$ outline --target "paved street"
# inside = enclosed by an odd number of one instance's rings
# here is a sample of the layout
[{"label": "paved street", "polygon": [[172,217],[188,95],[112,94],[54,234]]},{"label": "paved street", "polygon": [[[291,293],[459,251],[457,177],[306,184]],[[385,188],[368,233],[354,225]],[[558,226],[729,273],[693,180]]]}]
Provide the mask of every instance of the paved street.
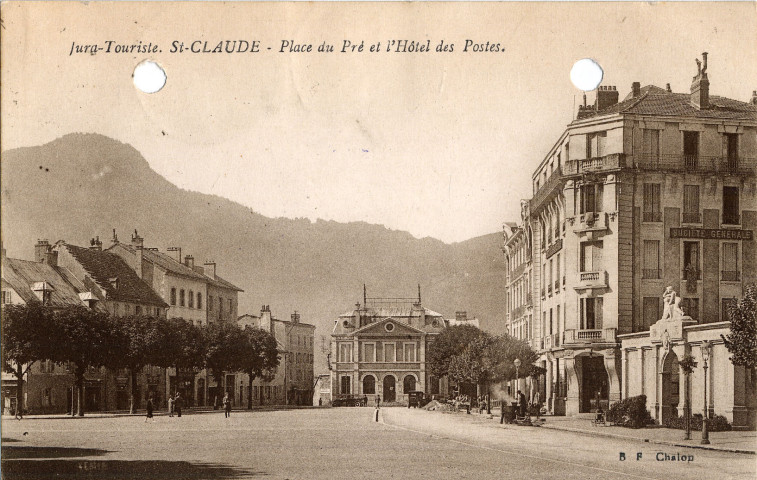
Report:
[{"label": "paved street", "polygon": [[[660,446],[530,427],[502,426],[482,418],[402,408],[382,408],[382,422],[373,422],[373,408],[338,408],[283,411],[235,412],[226,420],[221,412],[189,415],[179,418],[157,417],[155,423],[144,424],[144,417],[124,417],[3,420],[3,479],[86,478],[224,479],[265,477],[274,479],[345,478],[548,478],[552,477],[589,479],[630,478],[701,479],[716,475],[720,478],[755,478],[755,456]],[[693,455],[694,462],[656,461],[657,453]],[[625,452],[627,459],[619,462],[619,452]],[[643,459],[635,461],[637,451]]]}]

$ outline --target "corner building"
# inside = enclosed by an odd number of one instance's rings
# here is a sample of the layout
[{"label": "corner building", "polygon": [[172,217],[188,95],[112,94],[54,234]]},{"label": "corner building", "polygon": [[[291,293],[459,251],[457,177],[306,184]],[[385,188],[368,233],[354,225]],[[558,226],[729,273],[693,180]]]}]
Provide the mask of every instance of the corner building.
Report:
[{"label": "corner building", "polygon": [[[695,322],[670,340],[682,352],[695,351],[700,343],[711,336],[714,343],[712,374],[727,383],[713,386],[732,390],[712,409],[736,424],[754,416],[754,381],[732,364],[718,333],[728,330],[727,305],[742,295],[744,286],[757,280],[754,231],[757,226],[757,205],[755,171],[757,164],[757,92],[748,103],[709,94],[706,54],[688,93],[674,93],[670,89],[634,82],[630,93],[621,101],[615,86],[599,86],[594,105],[580,105],[577,119],[571,122],[533,174],[533,196],[529,202],[533,249],[534,332],[547,374],[540,387],[552,411],[558,414],[563,401],[568,415],[603,409],[629,395],[646,394],[652,415],[662,423],[663,351],[661,338],[650,338],[650,327],[663,317],[662,293],[669,285],[680,295],[683,312]],[[692,399],[701,397],[703,385],[693,378]],[[648,353],[645,361],[636,360],[642,350]],[[687,328],[696,330],[697,335],[686,335]],[[630,341],[634,347],[620,347]]]}]

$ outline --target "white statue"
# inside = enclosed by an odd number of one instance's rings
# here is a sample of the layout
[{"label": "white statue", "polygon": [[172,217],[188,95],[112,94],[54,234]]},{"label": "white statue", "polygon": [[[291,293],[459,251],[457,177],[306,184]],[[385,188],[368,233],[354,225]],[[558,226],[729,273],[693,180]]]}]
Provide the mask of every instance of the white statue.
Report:
[{"label": "white statue", "polygon": [[685,315],[682,308],[680,306],[681,299],[673,289],[672,286],[667,286],[663,296],[663,302],[664,308],[662,318],[662,320],[675,318],[679,318]]}]

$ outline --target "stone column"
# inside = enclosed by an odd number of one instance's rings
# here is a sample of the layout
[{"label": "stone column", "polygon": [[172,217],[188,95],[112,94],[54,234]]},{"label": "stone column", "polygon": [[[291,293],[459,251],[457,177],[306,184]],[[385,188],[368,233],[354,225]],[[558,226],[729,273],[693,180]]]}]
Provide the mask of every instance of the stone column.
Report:
[{"label": "stone column", "polygon": [[552,390],[553,378],[553,363],[551,358],[547,357],[546,366],[546,376],[545,380],[546,386],[545,398],[544,400],[547,404],[550,413],[554,413],[554,399],[553,397],[554,393]]},{"label": "stone column", "polygon": [[418,357],[420,369],[419,378],[419,384],[417,387],[417,389],[428,393],[426,389],[426,361],[425,357],[426,351],[426,335],[425,333],[421,335],[419,353],[419,357]]},{"label": "stone column", "polygon": [[603,351],[604,356],[603,357],[604,365],[608,375],[609,384],[608,387],[608,400],[610,405],[621,400],[621,384],[619,376],[619,371],[621,366],[618,348],[612,348]]},{"label": "stone column", "polygon": [[353,338],[353,347],[352,358],[353,366],[352,383],[353,387],[351,391],[354,394],[358,394],[359,390],[359,358],[360,360],[359,351],[359,342],[358,338]]},{"label": "stone column", "polygon": [[580,385],[581,381],[580,376],[580,371],[577,370],[576,359],[573,351],[566,351],[565,361],[566,377],[568,383],[566,407],[566,415],[574,415],[579,413],[580,393]]},{"label": "stone column", "polygon": [[660,345],[655,345],[653,351],[653,359],[655,367],[654,378],[654,402],[653,404],[654,410],[651,414],[658,424],[661,423],[661,419],[662,415],[661,410],[662,388],[662,383],[661,379],[662,373],[662,369],[660,363]]}]

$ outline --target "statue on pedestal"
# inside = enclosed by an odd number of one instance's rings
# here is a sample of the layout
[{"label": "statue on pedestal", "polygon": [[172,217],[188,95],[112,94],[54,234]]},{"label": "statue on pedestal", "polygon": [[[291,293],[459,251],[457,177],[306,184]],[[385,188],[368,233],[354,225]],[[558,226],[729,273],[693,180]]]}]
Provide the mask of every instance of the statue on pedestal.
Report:
[{"label": "statue on pedestal", "polygon": [[684,316],[685,314],[683,310],[680,306],[681,299],[673,289],[672,286],[668,286],[663,295],[663,307],[664,305],[662,320],[671,319],[677,319]]}]

